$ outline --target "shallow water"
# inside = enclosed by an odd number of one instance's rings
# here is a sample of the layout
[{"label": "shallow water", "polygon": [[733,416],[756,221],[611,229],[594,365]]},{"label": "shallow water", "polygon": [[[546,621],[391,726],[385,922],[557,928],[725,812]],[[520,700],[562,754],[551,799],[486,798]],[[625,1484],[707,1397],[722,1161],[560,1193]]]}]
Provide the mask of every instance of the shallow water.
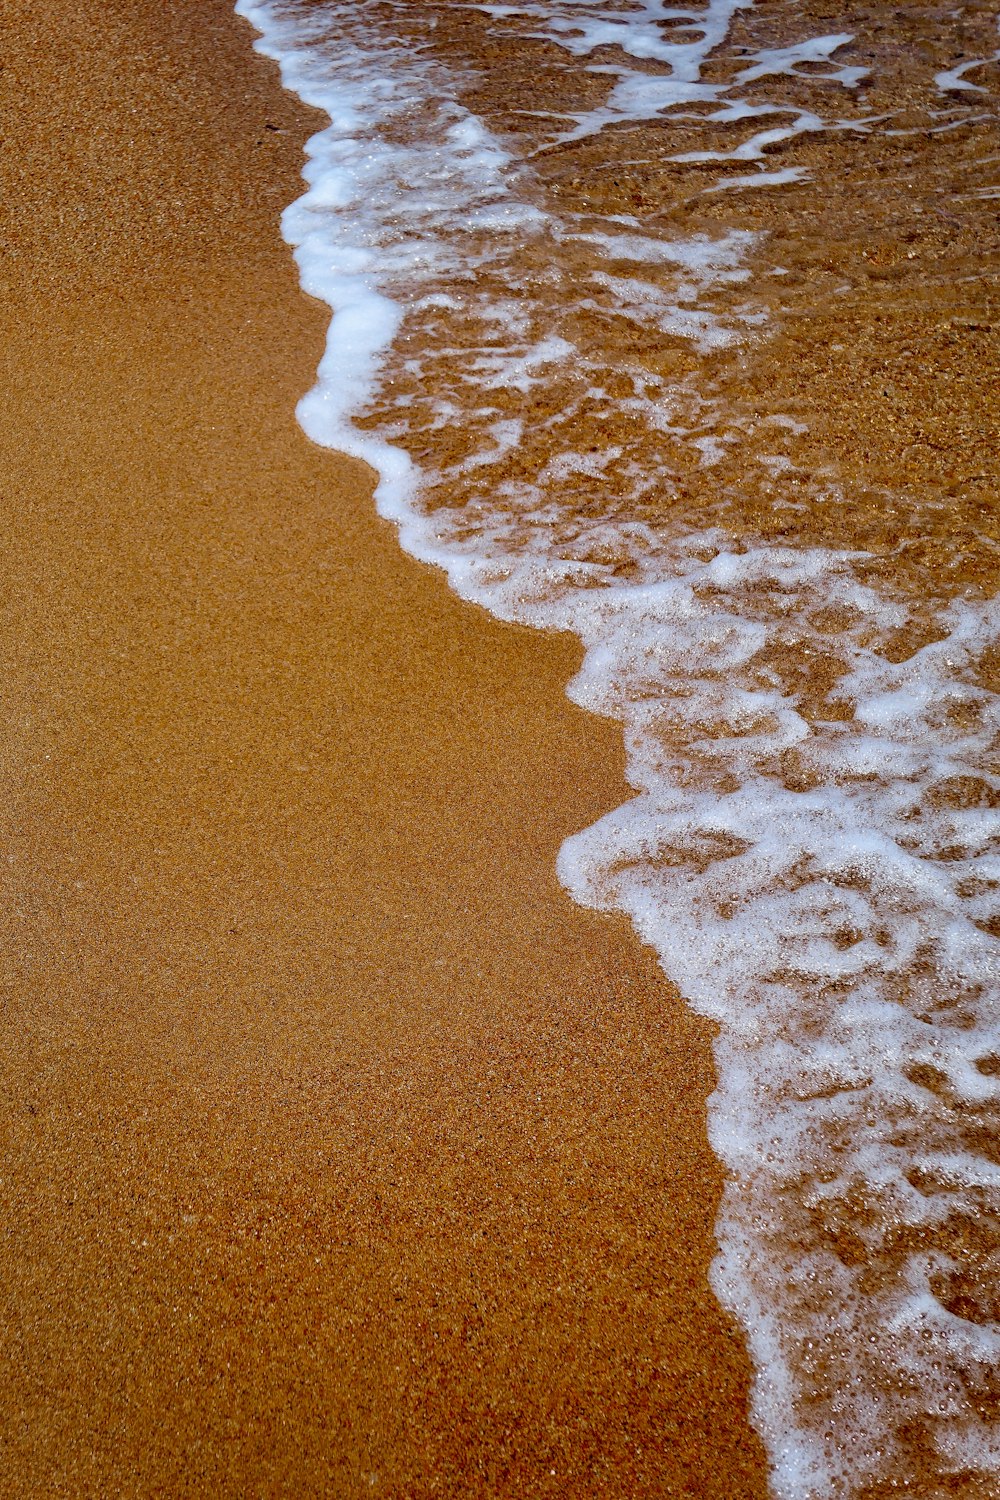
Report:
[{"label": "shallow water", "polygon": [[623,723],[635,798],[565,843],[559,874],[579,901],[627,911],[689,1003],[719,1024],[709,1135],[728,1172],[712,1284],[744,1328],[756,1370],[752,1416],[767,1445],[778,1496],[994,1495],[1000,1482],[1000,1134],[1000,858],[996,333],[1000,245],[991,200],[999,190],[997,6],[814,5],[718,0],[703,7],[545,0],[509,4],[240,2],[291,88],[332,118],[308,146],[307,192],[284,216],[305,287],[335,310],[318,382],[298,411],[314,440],[364,456],[379,472],[378,503],[412,553],[446,568],[453,587],[501,617],[575,632],[587,648],[572,698]]}]

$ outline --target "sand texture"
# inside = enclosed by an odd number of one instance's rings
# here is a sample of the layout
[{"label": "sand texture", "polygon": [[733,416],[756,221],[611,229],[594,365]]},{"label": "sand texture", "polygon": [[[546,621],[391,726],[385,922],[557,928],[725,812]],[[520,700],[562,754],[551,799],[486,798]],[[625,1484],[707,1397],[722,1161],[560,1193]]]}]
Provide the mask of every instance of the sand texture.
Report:
[{"label": "sand texture", "polygon": [[326,311],[302,296],[276,220],[297,189],[302,140],[319,123],[291,102],[225,0],[51,0],[7,11],[6,138],[0,164],[8,230],[0,343],[6,404],[2,444],[3,936],[0,1486],[2,1496],[638,1496],[763,1497],[765,1462],[745,1419],[749,1368],[741,1339],[706,1288],[720,1176],[704,1136],[705,1099],[713,1085],[709,1029],[687,1013],[623,921],[575,909],[553,873],[561,839],[625,798],[619,728],[585,716],[562,696],[578,657],[573,643],[499,625],[449,595],[443,577],[408,560],[373,511],[367,472],[308,445],[293,419],[322,347]]}]

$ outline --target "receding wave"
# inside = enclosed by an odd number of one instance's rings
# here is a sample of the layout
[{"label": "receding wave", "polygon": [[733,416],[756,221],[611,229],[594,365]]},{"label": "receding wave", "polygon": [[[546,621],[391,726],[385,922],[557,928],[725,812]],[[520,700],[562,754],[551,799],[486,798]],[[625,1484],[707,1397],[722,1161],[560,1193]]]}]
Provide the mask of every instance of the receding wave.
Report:
[{"label": "receding wave", "polygon": [[[335,312],[317,383],[298,410],[312,439],[366,458],[379,473],[377,502],[413,555],[444,567],[455,590],[503,618],[576,633],[587,651],[570,696],[623,722],[634,798],[564,844],[559,875],[580,902],[627,911],[691,1006],[719,1024],[709,1136],[727,1171],[712,1284],[744,1328],[756,1369],[752,1415],[768,1446],[776,1495],[990,1494],[1000,1472],[1000,1025],[998,606],[989,587],[998,549],[978,492],[862,495],[837,459],[817,463],[807,411],[783,372],[767,390],[751,364],[806,301],[851,290],[808,279],[774,258],[776,211],[745,207],[812,181],[816,213],[826,201],[814,154],[820,137],[949,140],[996,122],[995,58],[989,50],[907,84],[906,107],[880,113],[858,92],[871,68],[849,29],[807,36],[798,7],[768,8],[769,36],[732,33],[752,20],[749,0],[711,0],[705,8],[547,1],[475,6],[239,0],[291,89],[331,117],[308,145],[307,191],[284,215],[305,288]],[[477,48],[491,47],[492,105],[477,110]],[[989,197],[989,154],[978,148],[963,192]],[[671,194],[652,201],[637,163],[671,171]],[[509,64],[516,49],[538,51],[535,87]]]}]

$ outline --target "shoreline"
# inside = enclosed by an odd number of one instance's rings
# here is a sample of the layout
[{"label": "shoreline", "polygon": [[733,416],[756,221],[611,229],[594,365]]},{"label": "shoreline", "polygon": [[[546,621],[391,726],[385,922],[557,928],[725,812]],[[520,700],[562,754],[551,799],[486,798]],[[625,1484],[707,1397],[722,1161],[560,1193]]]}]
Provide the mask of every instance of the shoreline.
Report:
[{"label": "shoreline", "polygon": [[144,5],[119,15],[53,0],[12,43],[9,81],[17,101],[5,189],[16,230],[5,302],[7,378],[4,675],[13,711],[5,755],[8,947],[18,958],[5,1027],[5,1471],[13,1494],[765,1495],[764,1456],[746,1425],[747,1353],[706,1287],[721,1176],[705,1138],[705,1100],[713,1085],[709,1028],[686,1011],[624,920],[577,909],[555,880],[561,840],[627,796],[619,726],[574,709],[563,693],[580,655],[572,642],[497,623],[449,594],[443,575],[410,560],[375,511],[363,466],[310,446],[293,421],[322,349],[326,310],[302,296],[277,217],[294,195],[311,114],[285,93],[227,3]]}]

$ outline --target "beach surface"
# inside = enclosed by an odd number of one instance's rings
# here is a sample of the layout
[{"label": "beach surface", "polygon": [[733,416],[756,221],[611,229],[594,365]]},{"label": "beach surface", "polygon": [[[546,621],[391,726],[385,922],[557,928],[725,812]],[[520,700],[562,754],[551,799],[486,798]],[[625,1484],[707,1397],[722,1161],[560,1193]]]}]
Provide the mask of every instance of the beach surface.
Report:
[{"label": "beach surface", "polygon": [[690,1016],[623,919],[579,910],[558,886],[554,864],[562,839],[626,798],[620,727],[573,708],[562,692],[579,661],[575,642],[497,623],[449,594],[443,576],[402,555],[391,527],[376,518],[367,470],[309,445],[293,418],[322,350],[327,310],[303,297],[277,219],[298,188],[302,141],[321,124],[287,96],[225,0],[47,3],[9,12],[3,189],[10,235],[2,300],[4,377],[2,580],[4,970],[0,1494],[12,1496],[764,1496],[765,1460],[746,1422],[749,1367],[741,1337],[706,1285],[722,1176],[705,1137],[705,1101],[713,1086],[710,1027]]}]

